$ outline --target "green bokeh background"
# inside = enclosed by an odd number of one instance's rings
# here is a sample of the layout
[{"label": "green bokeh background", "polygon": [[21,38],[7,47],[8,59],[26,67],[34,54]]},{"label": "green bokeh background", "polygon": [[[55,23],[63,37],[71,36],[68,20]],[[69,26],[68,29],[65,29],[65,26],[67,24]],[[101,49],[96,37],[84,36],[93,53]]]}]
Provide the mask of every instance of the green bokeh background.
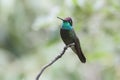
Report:
[{"label": "green bokeh background", "polygon": [[87,59],[87,63],[83,64],[79,61],[78,57],[73,53],[71,49],[67,50],[65,55],[61,58],[44,72],[39,80],[120,80],[120,0],[0,0],[0,80],[35,80],[35,78],[43,66],[48,63],[56,57],[62,51],[64,46],[65,46],[60,37],[59,31],[62,22],[56,17],[58,16],[62,18],[68,17],[72,17],[73,21],[74,28],[80,40],[82,49]]}]

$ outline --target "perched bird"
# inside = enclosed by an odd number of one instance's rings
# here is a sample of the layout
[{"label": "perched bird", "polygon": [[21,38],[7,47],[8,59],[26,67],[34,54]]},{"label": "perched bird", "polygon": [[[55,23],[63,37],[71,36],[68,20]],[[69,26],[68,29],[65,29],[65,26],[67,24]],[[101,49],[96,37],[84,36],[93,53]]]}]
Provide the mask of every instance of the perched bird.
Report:
[{"label": "perched bird", "polygon": [[60,31],[60,34],[63,41],[66,45],[73,43],[75,43],[75,45],[70,48],[77,54],[77,55],[82,63],[85,63],[86,61],[86,59],[81,49],[79,40],[74,31],[73,27],[73,23],[71,18],[69,17],[68,17],[64,19],[63,19],[59,17],[56,17],[63,21]]}]

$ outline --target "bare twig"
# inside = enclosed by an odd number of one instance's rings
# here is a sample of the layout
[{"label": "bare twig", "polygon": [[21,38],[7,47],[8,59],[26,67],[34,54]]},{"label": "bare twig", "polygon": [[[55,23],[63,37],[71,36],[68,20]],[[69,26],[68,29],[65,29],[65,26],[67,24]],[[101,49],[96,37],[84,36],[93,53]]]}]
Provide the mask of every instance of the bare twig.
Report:
[{"label": "bare twig", "polygon": [[75,45],[76,44],[72,43],[64,47],[63,52],[62,50],[62,54],[61,52],[58,56],[56,56],[54,60],[53,60],[49,63],[44,66],[41,70],[39,74],[37,75],[36,80],[40,80],[39,79],[45,69],[50,66],[60,58],[61,58],[67,49],[67,48]]}]

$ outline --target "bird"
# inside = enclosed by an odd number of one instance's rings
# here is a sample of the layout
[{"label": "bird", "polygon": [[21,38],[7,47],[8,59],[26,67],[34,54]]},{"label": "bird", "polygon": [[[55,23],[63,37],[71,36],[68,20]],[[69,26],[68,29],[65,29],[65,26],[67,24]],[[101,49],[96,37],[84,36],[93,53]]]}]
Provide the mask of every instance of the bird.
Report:
[{"label": "bird", "polygon": [[59,17],[56,17],[59,19],[63,21],[60,29],[60,34],[62,39],[66,46],[67,45],[74,43],[75,45],[70,48],[72,49],[75,54],[76,52],[76,54],[82,63],[85,63],[86,62],[86,58],[83,53],[81,48],[79,40],[73,28],[73,22],[71,17],[66,17],[68,18],[63,19]]}]

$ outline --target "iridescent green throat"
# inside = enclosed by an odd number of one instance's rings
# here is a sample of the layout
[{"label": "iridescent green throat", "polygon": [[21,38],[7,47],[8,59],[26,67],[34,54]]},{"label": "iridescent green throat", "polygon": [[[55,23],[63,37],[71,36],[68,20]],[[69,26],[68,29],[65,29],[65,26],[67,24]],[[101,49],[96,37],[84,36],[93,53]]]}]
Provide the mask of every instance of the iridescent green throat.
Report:
[{"label": "iridescent green throat", "polygon": [[64,23],[63,21],[62,28],[62,29],[71,30],[72,30],[72,25],[71,27],[70,23],[65,21]]}]

